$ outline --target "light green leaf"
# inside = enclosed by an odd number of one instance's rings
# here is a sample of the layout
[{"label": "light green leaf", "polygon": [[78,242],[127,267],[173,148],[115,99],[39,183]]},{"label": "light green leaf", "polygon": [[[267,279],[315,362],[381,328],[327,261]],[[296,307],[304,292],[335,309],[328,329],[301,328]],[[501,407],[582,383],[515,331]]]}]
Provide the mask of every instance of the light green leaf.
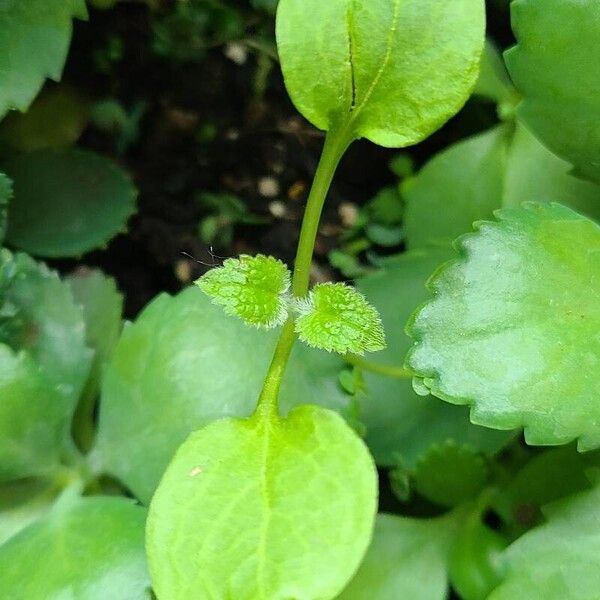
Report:
[{"label": "light green leaf", "polygon": [[[467,444],[487,455],[494,454],[512,438],[511,434],[493,431],[470,424],[467,410],[461,407],[451,406],[433,397],[420,397],[414,391],[409,379],[398,379],[365,372],[366,396],[361,402],[361,418],[367,427],[366,440],[379,465],[396,465],[398,454],[407,467],[412,469],[418,458],[428,451],[431,446],[450,440]],[[358,280],[357,287],[381,313],[388,344],[387,349],[368,357],[371,362],[391,367],[401,367],[412,340],[402,330],[413,309],[428,298],[425,283],[431,272],[449,257],[450,251],[444,247],[423,251],[415,251],[384,260],[379,271]]]},{"label": "light green leaf", "polygon": [[0,343],[5,343],[16,351],[25,351],[41,369],[46,380],[66,400],[63,409],[67,415],[72,413],[89,373],[92,356],[92,352],[85,344],[85,325],[82,309],[76,305],[69,287],[42,263],[37,263],[25,254],[12,254],[4,249],[0,254],[0,332]]},{"label": "light green leaf", "polygon": [[377,516],[373,541],[359,570],[349,585],[339,597],[339,600],[397,600],[406,598],[412,600],[445,600],[448,595],[447,566],[448,554],[459,524],[454,515],[430,520],[420,520],[383,514]]},{"label": "light green leaf", "polygon": [[222,306],[226,314],[241,318],[246,324],[256,327],[270,329],[281,325],[288,319],[288,300],[287,295],[291,280],[290,272],[284,263],[270,256],[259,255],[255,256],[242,255],[237,259],[231,258],[224,261],[223,266],[211,270],[195,282],[215,304]]},{"label": "light green leaf", "polygon": [[22,352],[17,354],[4,344],[0,344],[0,436],[0,482],[35,475],[45,474],[54,469],[58,463],[59,456],[68,432],[69,419],[73,409],[69,401],[54,390],[52,384],[28,354]]},{"label": "light green leaf", "polygon": [[494,210],[504,207],[517,206],[523,201],[555,202],[566,204],[594,218],[600,218],[600,185],[574,178],[570,173],[570,166],[543,146],[520,122],[516,126],[504,125],[470,138],[450,147],[430,160],[415,178],[406,182],[402,188],[407,201],[406,218],[406,231],[409,248],[418,248],[437,243],[446,243],[471,230],[472,223],[478,220],[491,218]]},{"label": "light green leaf", "polygon": [[494,210],[502,206],[503,179],[505,174],[507,149],[510,137],[510,126],[503,125],[453,145],[431,159],[414,179],[407,181],[402,188],[407,202],[405,225],[409,248],[420,248],[436,242],[448,244],[459,235],[471,230],[472,223],[478,219],[491,218]]},{"label": "light green leaf", "polygon": [[307,298],[297,302],[299,315],[296,321],[296,331],[302,341],[313,347],[344,354],[349,353],[360,355],[385,349],[385,336],[380,317],[376,309],[368,303],[364,296],[353,288],[342,283],[325,283],[316,285],[310,292]]},{"label": "light green leaf", "polygon": [[11,244],[32,254],[47,257],[77,256],[104,245],[113,237],[124,229],[129,218],[135,210],[136,189],[128,175],[108,159],[89,151],[75,149],[62,152],[42,151],[16,156],[5,165],[6,172],[13,179],[15,194],[11,207],[7,239]]},{"label": "light green leaf", "polygon": [[58,149],[68,147],[78,140],[87,124],[89,119],[89,104],[80,93],[65,84],[51,88],[42,92],[25,114],[13,112],[2,123],[0,127],[0,140],[16,150],[23,151],[31,151],[49,148]]},{"label": "light green leaf", "polygon": [[7,218],[8,206],[12,196],[12,182],[4,173],[0,172],[0,245],[4,240],[7,227]]},{"label": "light green leaf", "polygon": [[517,112],[523,120],[542,141],[555,153],[574,164],[579,171],[589,177],[600,181],[600,128],[596,125],[600,119],[600,103],[598,99],[598,90],[600,86],[600,72],[597,61],[597,47],[600,36],[600,4],[595,0],[515,0],[511,5],[511,18],[518,45],[506,53],[506,61],[513,80],[524,98]]},{"label": "light green leaf", "polygon": [[322,408],[306,406],[294,409],[285,420],[258,415],[248,420],[229,419],[218,421],[195,433],[181,446],[166,472],[150,506],[147,529],[147,549],[154,588],[159,599],[184,600],[194,597],[245,600],[301,600],[332,599],[341,591],[358,566],[369,543],[377,505],[377,477],[372,459],[361,441],[339,416]]},{"label": "light green leaf", "polygon": [[400,147],[416,144],[437,129],[464,105],[476,81],[484,42],[485,14],[484,0],[383,0],[374,4],[371,0],[280,0],[277,16],[277,39],[280,58],[288,92],[299,111],[319,129],[345,131],[345,137],[365,137],[381,146]]},{"label": "light green leaf", "polygon": [[124,498],[91,497],[82,499],[63,498],[48,516],[27,527],[0,548],[0,587],[4,598],[18,600],[47,600],[51,598],[70,598],[81,600],[149,600],[150,586],[144,553],[144,532],[145,510]]},{"label": "light green leaf", "polygon": [[483,490],[488,478],[488,467],[483,457],[469,446],[450,440],[443,443],[432,445],[424,455],[419,458],[415,465],[414,478],[414,486],[417,492],[426,498],[439,505],[449,507],[454,507],[473,499]]},{"label": "light green leaf", "polygon": [[87,18],[87,13],[84,0],[29,0],[25,2],[17,0],[9,0],[0,4],[0,119],[11,109],[25,111],[40,89],[46,77],[58,80],[61,76],[69,45],[72,31],[72,18]]},{"label": "light green leaf", "polygon": [[[247,327],[240,321],[227,316],[193,286],[175,297],[162,295],[149,304],[133,325],[126,327],[115,350],[104,379],[100,409],[98,460],[109,472],[118,477],[144,502],[149,501],[163,472],[176,449],[192,431],[216,419],[230,416],[245,417],[253,412],[272,356],[277,337],[277,331],[262,331]],[[340,358],[296,344],[284,380],[281,396],[283,414],[297,404],[321,404],[342,413],[348,408],[349,399],[337,382],[343,363]]]},{"label": "light green leaf", "polygon": [[562,444],[577,438],[580,451],[600,446],[600,414],[597,399],[600,395],[600,339],[596,334],[600,327],[599,285],[600,259],[600,226],[561,205],[528,203],[519,208],[502,210],[497,213],[500,222],[481,222],[477,232],[462,239],[459,246],[462,256],[438,272],[429,283],[435,297],[417,312],[407,327],[416,342],[406,361],[433,394],[455,404],[470,405],[472,422],[500,429],[524,426],[527,441],[532,444]]},{"label": "light green leaf", "polygon": [[512,544],[505,553],[508,571],[505,581],[489,596],[489,600],[513,600],[517,598],[543,598],[547,600],[590,600],[597,597],[600,586],[600,522],[598,518],[598,507],[600,503],[600,486],[552,505],[544,510],[547,519],[547,523],[529,532]]}]

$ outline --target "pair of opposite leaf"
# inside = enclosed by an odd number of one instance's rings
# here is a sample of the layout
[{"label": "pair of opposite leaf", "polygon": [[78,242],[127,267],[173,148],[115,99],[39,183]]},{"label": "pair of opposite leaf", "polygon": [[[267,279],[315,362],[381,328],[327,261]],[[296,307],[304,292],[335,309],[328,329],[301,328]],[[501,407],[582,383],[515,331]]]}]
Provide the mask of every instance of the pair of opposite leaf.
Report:
[{"label": "pair of opposite leaf", "polygon": [[197,285],[217,304],[223,307],[226,313],[240,318],[246,323],[255,327],[268,329],[282,325],[294,311],[297,315],[295,326],[299,338],[310,346],[343,354],[347,353],[362,354],[383,349],[386,343],[380,316],[375,308],[368,303],[364,296],[351,287],[341,283],[331,283],[317,284],[305,298],[294,298],[289,293],[291,275],[285,264],[275,258],[262,255],[254,256],[243,255],[236,259],[227,259],[221,267],[212,270],[197,281]]}]

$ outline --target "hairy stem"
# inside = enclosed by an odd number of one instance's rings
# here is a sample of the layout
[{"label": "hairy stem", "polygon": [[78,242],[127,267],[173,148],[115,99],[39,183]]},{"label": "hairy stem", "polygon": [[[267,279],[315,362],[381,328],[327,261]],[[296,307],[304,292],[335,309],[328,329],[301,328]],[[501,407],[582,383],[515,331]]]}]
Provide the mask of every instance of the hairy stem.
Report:
[{"label": "hairy stem", "polygon": [[[308,199],[303,219],[292,279],[292,294],[298,298],[306,297],[310,282],[310,271],[319,224],[324,204],[339,162],[352,141],[344,127],[338,131],[330,131],[327,135],[321,157]],[[289,319],[284,326],[279,339],[261,392],[257,409],[257,413],[272,419],[277,413],[279,390],[296,337],[293,320]]]},{"label": "hairy stem", "polygon": [[349,364],[357,367],[363,370],[382,375],[390,378],[407,379],[412,378],[413,374],[410,370],[402,367],[396,367],[372,362],[355,355],[347,354],[343,359]]}]

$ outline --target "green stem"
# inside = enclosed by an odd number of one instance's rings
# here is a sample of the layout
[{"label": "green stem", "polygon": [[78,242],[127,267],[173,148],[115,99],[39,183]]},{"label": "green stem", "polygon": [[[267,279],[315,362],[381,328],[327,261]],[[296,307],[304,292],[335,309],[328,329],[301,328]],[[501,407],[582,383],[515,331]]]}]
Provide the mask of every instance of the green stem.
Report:
[{"label": "green stem", "polygon": [[409,370],[402,367],[395,367],[371,362],[358,356],[349,354],[343,357],[346,362],[363,370],[382,375],[390,378],[409,379],[413,377],[413,373]]},{"label": "green stem", "polygon": [[[298,245],[292,281],[292,294],[297,298],[304,298],[308,293],[310,281],[310,271],[319,224],[324,204],[336,170],[340,160],[352,141],[344,128],[337,132],[331,131],[327,134],[321,157],[307,202]],[[296,338],[294,322],[291,318],[284,326],[277,344],[258,402],[257,413],[271,420],[278,413],[278,396],[284,374]]]}]

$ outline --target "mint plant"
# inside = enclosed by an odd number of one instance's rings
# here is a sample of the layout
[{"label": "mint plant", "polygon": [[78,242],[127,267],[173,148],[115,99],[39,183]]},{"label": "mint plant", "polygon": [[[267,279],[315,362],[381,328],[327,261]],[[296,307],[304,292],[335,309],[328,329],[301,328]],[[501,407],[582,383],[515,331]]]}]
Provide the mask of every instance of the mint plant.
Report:
[{"label": "mint plant", "polygon": [[[12,109],[0,128],[0,327],[0,597],[10,600],[68,597],[84,600],[397,600],[595,599],[598,594],[599,548],[600,246],[595,49],[600,14],[593,0],[514,0],[510,8],[517,45],[503,56],[485,32],[484,0],[255,0],[241,10],[212,0],[171,7],[100,0],[90,2],[90,23],[121,23],[130,10],[147,26],[142,58],[180,83],[204,60],[223,70],[220,43],[247,34],[251,46],[274,26],[284,82],[296,108],[310,122],[274,117],[293,145],[278,144],[267,167],[280,179],[286,219],[265,223],[290,239],[309,161],[290,161],[310,137],[324,140],[307,199],[293,263],[261,239],[252,245],[232,226],[257,223],[240,198],[255,188],[246,168],[219,173],[220,191],[201,207],[209,155],[261,130],[273,80],[262,79],[260,101],[249,83],[251,129],[215,120],[214,142],[199,141],[205,115],[194,112],[195,88],[154,99],[122,83],[119,68],[133,58],[126,33],[104,30],[103,49],[117,39],[116,60],[97,65],[101,78],[84,91],[72,79],[37,93],[46,77],[60,77],[74,21],[87,15],[83,2],[33,2],[29,8],[10,1],[0,8],[0,114]],[[132,294],[127,276],[115,279],[98,268],[117,245],[121,262],[140,262],[142,239],[169,246],[168,228],[176,230],[175,259],[157,269],[173,290],[178,282],[192,285],[174,295],[153,293]],[[377,181],[346,231],[330,220],[337,201],[359,204],[348,188],[338,187],[345,165],[370,144],[406,150],[383,161],[401,181]],[[210,211],[205,240],[216,234],[228,256],[194,268],[179,253],[198,249],[197,222],[206,223],[204,208]],[[147,164],[146,146],[172,137],[191,158],[193,177],[160,145],[159,164]],[[169,200],[167,218],[162,218],[147,191],[154,187]],[[134,125],[117,132],[111,123],[129,107]],[[328,254],[353,284],[318,264]],[[459,112],[459,116],[431,142],[412,150]],[[234,76],[247,85],[259,63]],[[139,181],[141,214],[131,222]],[[185,206],[170,201],[178,192],[192,200]],[[104,154],[108,147],[121,159],[120,167]]]}]

